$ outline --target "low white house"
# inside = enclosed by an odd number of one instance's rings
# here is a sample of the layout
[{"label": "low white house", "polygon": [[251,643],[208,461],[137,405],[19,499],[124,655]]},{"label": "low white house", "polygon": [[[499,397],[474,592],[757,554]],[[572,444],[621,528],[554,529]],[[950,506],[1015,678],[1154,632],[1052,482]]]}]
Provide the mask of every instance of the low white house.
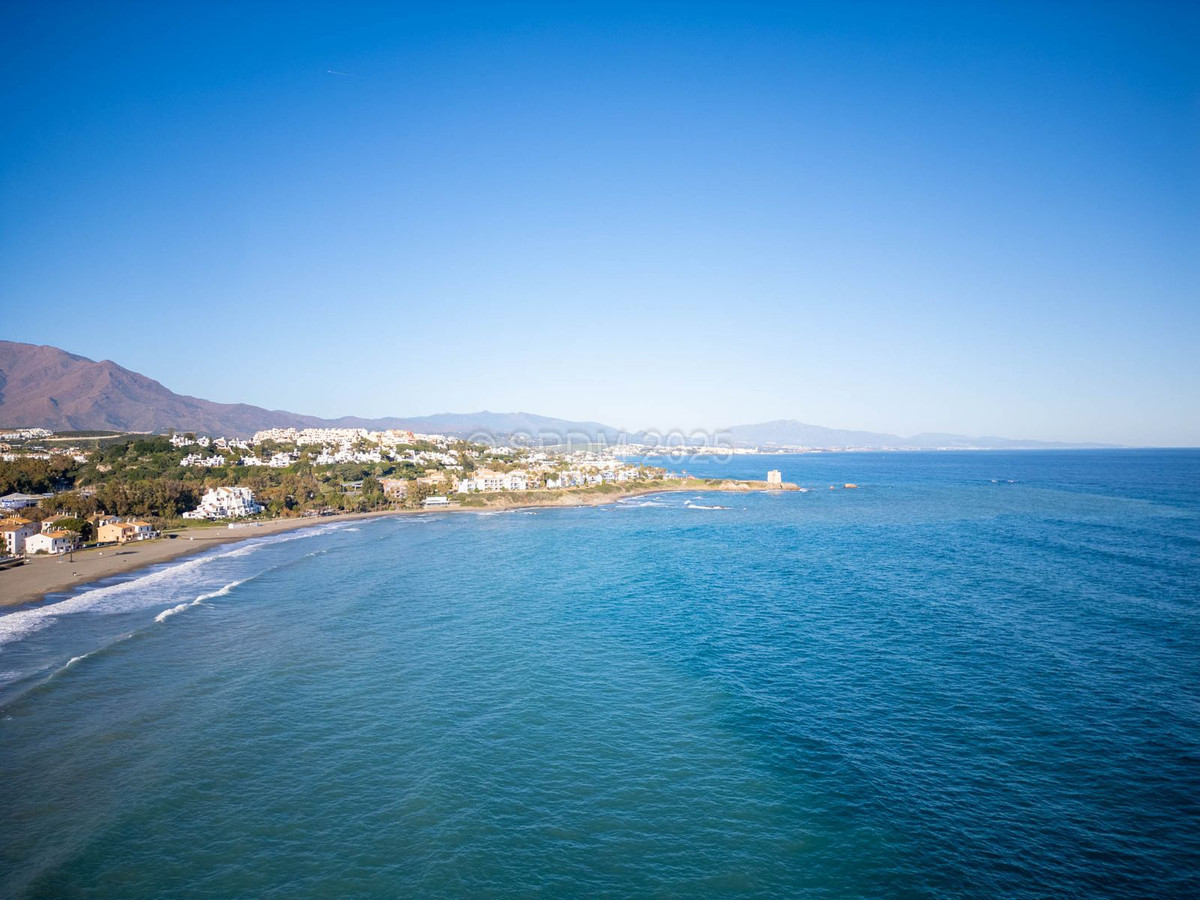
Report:
[{"label": "low white house", "polygon": [[18,556],[24,552],[26,540],[30,537],[38,533],[39,529],[35,523],[22,518],[12,518],[0,522],[0,541],[2,545],[4,554],[10,556]]},{"label": "low white house", "polygon": [[25,541],[25,555],[32,555],[41,553],[50,554],[62,554],[75,549],[78,544],[78,535],[73,532],[61,530],[56,530],[29,536]]},{"label": "low white house", "polygon": [[220,487],[208,490],[205,494],[196,510],[184,513],[182,517],[193,519],[210,519],[237,518],[255,514],[262,511],[263,507],[255,501],[251,488],[240,487]]}]

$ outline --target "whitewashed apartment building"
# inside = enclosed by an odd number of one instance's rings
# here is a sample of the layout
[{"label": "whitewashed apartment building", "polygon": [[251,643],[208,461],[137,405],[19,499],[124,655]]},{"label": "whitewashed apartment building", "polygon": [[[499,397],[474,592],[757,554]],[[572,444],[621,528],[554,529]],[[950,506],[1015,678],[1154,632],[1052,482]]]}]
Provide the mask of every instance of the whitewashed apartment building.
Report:
[{"label": "whitewashed apartment building", "polygon": [[234,518],[257,514],[265,508],[257,503],[250,488],[238,486],[239,487],[220,487],[211,489],[206,492],[197,509],[183,514],[183,518],[196,519],[211,519]]}]

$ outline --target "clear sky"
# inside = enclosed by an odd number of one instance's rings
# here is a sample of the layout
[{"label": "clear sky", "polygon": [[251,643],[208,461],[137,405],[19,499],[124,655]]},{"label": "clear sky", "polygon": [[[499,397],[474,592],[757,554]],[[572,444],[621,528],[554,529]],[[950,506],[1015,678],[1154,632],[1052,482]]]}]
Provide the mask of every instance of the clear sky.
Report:
[{"label": "clear sky", "polygon": [[327,416],[521,410],[635,428],[718,426],[779,418],[903,433],[931,430],[1030,438],[1200,446],[1200,3],[1152,3],[479,4],[7,3],[0,13],[0,338],[49,344],[141,371],[181,393]]}]

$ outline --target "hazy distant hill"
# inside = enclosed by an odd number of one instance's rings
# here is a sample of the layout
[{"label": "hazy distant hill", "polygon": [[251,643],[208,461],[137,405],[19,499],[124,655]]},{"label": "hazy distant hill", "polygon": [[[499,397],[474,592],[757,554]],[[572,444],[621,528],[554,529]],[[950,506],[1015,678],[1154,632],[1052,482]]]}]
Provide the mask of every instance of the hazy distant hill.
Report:
[{"label": "hazy distant hill", "polygon": [[172,429],[230,436],[247,436],[260,429],[275,427],[360,427],[374,429],[398,428],[466,436],[483,432],[503,436],[514,433],[582,436],[604,435],[607,440],[616,441],[620,430],[594,422],[576,422],[522,413],[443,414],[421,417],[371,419],[349,416],[331,420],[280,410],[270,410],[245,404],[225,404],[177,394],[158,382],[108,360],[99,362],[49,346],[0,341],[0,425],[42,427],[54,430],[106,429],[153,432]]},{"label": "hazy distant hill", "polygon": [[954,434],[924,433],[907,437],[892,434],[850,430],[842,430],[807,424],[794,420],[778,420],[764,423],[731,427],[725,430],[736,446],[876,449],[1053,449],[1110,447],[1115,445],[1093,444],[1075,444],[1026,440],[1017,440],[991,436],[975,437]]},{"label": "hazy distant hill", "polygon": [[[371,419],[349,416],[333,420],[242,404],[225,404],[177,394],[156,381],[106,360],[98,362],[48,346],[0,341],[0,426],[42,427],[54,430],[194,431],[212,435],[245,436],[270,427],[359,427],[371,429],[397,428],[463,436],[490,434],[502,440],[516,433],[546,444],[592,440],[644,442],[644,434],[626,434],[602,423],[573,421],[522,413],[447,413],[421,417]],[[905,438],[890,434],[825,428],[792,420],[733,426],[723,433],[737,446],[884,449],[1026,449],[1106,446],[1093,444],[1067,444],[945,434],[921,434]]]}]

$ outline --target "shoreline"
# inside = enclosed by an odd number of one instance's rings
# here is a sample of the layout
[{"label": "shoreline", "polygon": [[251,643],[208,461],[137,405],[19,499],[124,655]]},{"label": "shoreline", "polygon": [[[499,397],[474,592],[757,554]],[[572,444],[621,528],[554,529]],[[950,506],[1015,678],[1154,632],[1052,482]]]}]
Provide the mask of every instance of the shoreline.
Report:
[{"label": "shoreline", "polygon": [[[500,495],[479,505],[445,507],[426,509],[393,509],[319,517],[275,519],[246,523],[244,527],[232,529],[220,526],[190,526],[153,541],[110,546],[74,552],[73,561],[69,555],[26,559],[24,564],[0,572],[0,609],[9,609],[44,602],[48,595],[72,592],[100,581],[200,553],[214,547],[312,526],[392,516],[444,513],[461,513],[538,508],[563,508],[605,505],[633,497],[677,491],[747,492],[767,489],[762,482],[721,481],[712,483],[699,479],[690,479],[686,482],[610,492],[544,492],[546,496],[531,498],[526,491],[520,498]],[[795,486],[785,485],[782,490],[796,490]]]}]

